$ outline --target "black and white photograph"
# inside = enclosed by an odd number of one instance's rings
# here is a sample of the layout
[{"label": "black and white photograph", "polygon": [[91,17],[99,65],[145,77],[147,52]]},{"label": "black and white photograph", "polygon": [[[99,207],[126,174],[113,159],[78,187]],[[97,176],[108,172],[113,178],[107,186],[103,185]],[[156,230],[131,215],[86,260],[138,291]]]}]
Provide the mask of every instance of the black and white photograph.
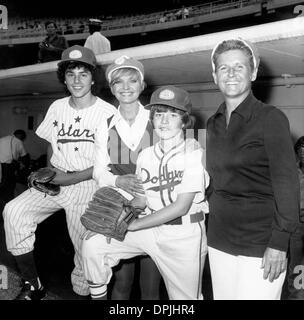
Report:
[{"label": "black and white photograph", "polygon": [[[0,0],[0,300],[87,300],[110,300],[106,313],[110,317],[198,317],[205,302],[219,300],[304,300],[304,0],[230,0],[94,1],[76,2],[72,1]],[[133,308],[118,301],[129,301]]]}]

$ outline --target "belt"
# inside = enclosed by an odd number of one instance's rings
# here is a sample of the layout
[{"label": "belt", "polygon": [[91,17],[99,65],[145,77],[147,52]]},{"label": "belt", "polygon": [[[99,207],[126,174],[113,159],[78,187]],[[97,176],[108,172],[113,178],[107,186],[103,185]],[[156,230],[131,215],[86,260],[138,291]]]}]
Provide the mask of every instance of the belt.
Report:
[{"label": "belt", "polygon": [[[179,217],[175,219],[165,223],[167,225],[182,225],[183,223],[183,217],[184,219],[184,220],[189,217],[188,222],[189,223],[194,223],[198,222],[203,221],[205,217],[203,212],[201,211],[194,214],[190,214],[187,218],[187,216]],[[184,222],[185,224],[185,221]]]},{"label": "belt", "polygon": [[77,171],[66,171],[66,173],[72,174],[70,173],[75,173]]}]

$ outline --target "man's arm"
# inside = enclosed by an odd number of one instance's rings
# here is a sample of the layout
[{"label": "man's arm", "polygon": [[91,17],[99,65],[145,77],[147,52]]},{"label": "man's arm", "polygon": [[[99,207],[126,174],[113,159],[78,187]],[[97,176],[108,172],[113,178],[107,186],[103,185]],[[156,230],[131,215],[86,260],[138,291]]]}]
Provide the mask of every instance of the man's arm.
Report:
[{"label": "man's arm", "polygon": [[284,114],[279,109],[273,109],[266,117],[264,125],[264,133],[265,149],[268,157],[270,174],[271,181],[275,203],[275,214],[273,215],[272,232],[268,246],[274,249],[283,251],[287,251],[290,234],[295,231],[299,218],[299,201],[300,189],[295,156],[291,139],[288,120]]},{"label": "man's arm", "polygon": [[265,120],[264,131],[265,148],[268,156],[271,180],[276,205],[275,213],[273,217],[272,230],[271,237],[263,257],[262,266],[264,270],[263,277],[271,282],[279,277],[280,274],[286,270],[287,261],[286,256],[290,235],[294,231],[299,220],[299,183],[294,152],[291,140],[288,120],[281,111],[274,109],[267,116]]}]

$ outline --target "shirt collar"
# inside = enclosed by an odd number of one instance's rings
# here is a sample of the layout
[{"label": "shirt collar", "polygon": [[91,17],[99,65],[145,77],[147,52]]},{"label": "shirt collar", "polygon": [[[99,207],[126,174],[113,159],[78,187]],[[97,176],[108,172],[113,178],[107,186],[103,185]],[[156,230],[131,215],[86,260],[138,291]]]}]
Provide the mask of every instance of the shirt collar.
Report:
[{"label": "shirt collar", "polygon": [[[117,111],[114,115],[112,121],[111,119],[111,123],[110,127],[112,127],[116,125],[119,121],[125,121],[120,112],[120,108],[122,108],[119,106]],[[140,102],[138,102],[139,106],[139,110],[136,116],[135,121],[139,118],[144,117],[147,112],[149,112],[150,111],[146,110]]]},{"label": "shirt collar", "polygon": [[184,148],[185,148],[185,140],[183,140],[178,143],[178,144],[173,146],[167,151],[166,152],[162,149],[161,142],[159,141],[155,144],[154,151],[155,149],[155,154],[157,155],[159,159],[163,156],[172,152],[173,151],[180,150]]},{"label": "shirt collar", "polygon": [[[237,113],[240,115],[247,121],[250,119],[253,112],[253,107],[257,101],[252,92],[251,91],[248,95],[241,103],[233,112]],[[226,106],[225,102],[223,102],[218,109],[215,115],[217,115],[216,116],[220,114],[225,115],[226,110]]]}]

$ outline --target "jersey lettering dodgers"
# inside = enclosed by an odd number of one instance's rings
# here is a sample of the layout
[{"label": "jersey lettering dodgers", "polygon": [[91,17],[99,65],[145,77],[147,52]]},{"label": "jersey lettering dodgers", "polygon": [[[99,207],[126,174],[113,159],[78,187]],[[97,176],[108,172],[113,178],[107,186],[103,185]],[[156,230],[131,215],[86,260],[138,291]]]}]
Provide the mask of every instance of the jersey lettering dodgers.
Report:
[{"label": "jersey lettering dodgers", "polygon": [[196,192],[194,200],[188,214],[191,214],[202,211],[208,213],[208,205],[205,199],[205,190],[209,183],[209,177],[202,164],[202,149],[198,148],[194,150],[188,150],[184,141],[164,154],[159,143],[142,151],[139,156],[137,164],[137,174],[142,180],[147,199],[147,205],[152,212],[167,206],[176,201],[178,194],[185,193]]},{"label": "jersey lettering dodgers", "polygon": [[69,101],[70,97],[65,97],[52,103],[44,119],[36,131],[37,135],[51,143],[53,151],[51,162],[53,166],[62,170],[73,171],[78,171],[86,169],[94,165],[94,145],[96,129],[102,122],[103,117],[109,117],[117,112],[117,108],[97,97],[96,101],[92,106],[80,110],[76,110],[69,105]]}]

